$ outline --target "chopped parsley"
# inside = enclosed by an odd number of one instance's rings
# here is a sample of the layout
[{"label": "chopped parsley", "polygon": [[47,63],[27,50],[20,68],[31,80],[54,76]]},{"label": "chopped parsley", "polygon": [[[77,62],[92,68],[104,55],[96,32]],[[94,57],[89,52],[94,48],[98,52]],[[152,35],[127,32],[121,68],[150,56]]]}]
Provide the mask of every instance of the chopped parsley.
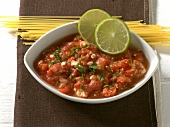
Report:
[{"label": "chopped parsley", "polygon": [[113,75],[116,77],[120,75],[122,73],[118,72],[117,72]]},{"label": "chopped parsley", "polygon": [[74,81],[75,79],[72,75],[71,73],[69,77],[71,81]]},{"label": "chopped parsley", "polygon": [[78,65],[74,66],[83,74],[85,74],[87,69],[82,67],[79,63]]},{"label": "chopped parsley", "polygon": [[111,86],[115,86],[115,84],[104,84],[103,88],[110,87]]},{"label": "chopped parsley", "polygon": [[78,65],[74,66],[81,72],[82,76],[81,74],[81,79],[84,80],[84,74],[86,73],[87,69],[82,67],[79,63]]},{"label": "chopped parsley", "polygon": [[85,46],[85,48],[89,48],[89,45],[85,44],[84,48]]},{"label": "chopped parsley", "polygon": [[57,50],[54,52],[54,56],[57,58],[58,62],[61,62],[61,57],[60,59],[59,52],[61,51]]},{"label": "chopped parsley", "polygon": [[131,69],[134,70],[134,64],[132,59],[130,60],[131,62]]},{"label": "chopped parsley", "polygon": [[105,88],[111,86],[107,84],[106,84],[102,87]]},{"label": "chopped parsley", "polygon": [[84,57],[82,57],[81,60],[86,60],[86,58]]},{"label": "chopped parsley", "polygon": [[56,62],[50,62],[47,64],[52,65],[58,63]]},{"label": "chopped parsley", "polygon": [[80,89],[84,91],[86,90],[84,86],[80,85]]},{"label": "chopped parsley", "polygon": [[105,72],[103,70],[100,75],[99,80],[102,81],[104,80],[104,76]]},{"label": "chopped parsley", "polygon": [[77,50],[81,50],[81,48],[77,46],[78,47],[72,47],[70,50],[72,56],[75,56],[77,52]]},{"label": "chopped parsley", "polygon": [[99,70],[100,68],[101,67],[96,65],[98,64],[95,63],[93,65],[89,66],[89,68],[94,74],[98,68]]},{"label": "chopped parsley", "polygon": [[84,74],[82,74],[81,77],[82,80],[84,80]]},{"label": "chopped parsley", "polygon": [[89,66],[89,68],[93,69],[97,70],[95,69],[100,69],[100,66],[92,65],[93,66]]}]

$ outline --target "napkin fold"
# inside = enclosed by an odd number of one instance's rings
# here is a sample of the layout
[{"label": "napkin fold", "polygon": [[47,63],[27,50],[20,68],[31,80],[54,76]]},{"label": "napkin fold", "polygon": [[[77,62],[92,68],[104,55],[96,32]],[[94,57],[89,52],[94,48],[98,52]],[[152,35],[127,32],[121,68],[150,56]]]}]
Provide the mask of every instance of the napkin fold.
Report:
[{"label": "napkin fold", "polygon": [[[14,122],[14,127],[83,127],[126,127],[157,127],[157,122],[155,108],[154,96],[153,83],[152,78],[143,86],[138,90],[132,94],[126,97],[119,100],[103,104],[85,104],[73,102],[59,97],[49,91],[39,84],[31,75],[26,68],[23,62],[23,58],[25,53],[29,47],[22,44],[22,40],[18,37],[17,48],[17,82],[15,103]],[[124,21],[135,20],[143,20],[147,23],[149,23],[149,7],[148,0],[92,0],[26,0],[20,0],[20,15],[30,16],[35,15],[82,15],[86,11],[93,8],[98,8],[102,9],[106,11],[112,15],[123,16]]]}]

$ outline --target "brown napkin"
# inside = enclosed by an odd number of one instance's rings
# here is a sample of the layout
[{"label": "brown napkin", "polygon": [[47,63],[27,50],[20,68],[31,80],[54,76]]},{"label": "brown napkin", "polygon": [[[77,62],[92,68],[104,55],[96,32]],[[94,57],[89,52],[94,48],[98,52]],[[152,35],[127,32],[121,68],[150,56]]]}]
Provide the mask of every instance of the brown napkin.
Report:
[{"label": "brown napkin", "polygon": [[[141,88],[134,93],[122,99],[113,102],[102,104],[83,104],[69,101],[59,97],[47,90],[38,83],[31,75],[25,67],[23,62],[23,58],[25,53],[29,47],[22,44],[22,40],[18,39],[17,52],[18,61],[17,63],[18,67],[17,72],[17,79],[16,98],[15,102],[14,125],[16,127],[156,127],[157,125],[155,109],[154,100],[153,84],[151,79]],[[149,9],[148,0],[21,0],[20,9],[20,15],[81,15],[89,9],[94,8],[99,8],[105,10],[112,15],[119,15],[123,16],[124,20],[143,20],[148,23],[149,19]]]}]

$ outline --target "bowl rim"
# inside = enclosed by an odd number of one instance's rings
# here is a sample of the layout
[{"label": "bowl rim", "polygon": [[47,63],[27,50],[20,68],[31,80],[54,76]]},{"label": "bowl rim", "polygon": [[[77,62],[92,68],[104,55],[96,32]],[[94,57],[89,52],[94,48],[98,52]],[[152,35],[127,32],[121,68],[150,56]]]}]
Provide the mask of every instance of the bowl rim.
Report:
[{"label": "bowl rim", "polygon": [[[68,25],[73,25],[77,24],[77,20],[76,22],[73,22],[65,24],[61,26],[55,28],[51,30],[42,36],[30,47],[29,48],[26,52],[24,56],[24,63],[27,69],[36,80],[43,86],[50,91],[58,96],[66,99],[72,101],[82,103],[93,104],[97,104],[109,102],[117,100],[125,97],[133,93],[143,86],[152,76],[157,69],[158,67],[158,58],[157,54],[153,50],[149,44],[139,36],[130,30],[130,34],[137,37],[140,41],[140,42],[145,43],[146,47],[147,45],[148,50],[152,50],[154,52],[155,56],[155,66],[153,70],[150,75],[141,80],[139,86],[138,83],[132,88],[123,92],[122,93],[112,97],[96,99],[88,99],[76,97],[71,96],[64,94],[60,92],[49,84],[44,81],[33,71],[28,63],[27,58],[29,54],[33,47],[34,47],[38,44],[36,43],[40,43],[42,39],[45,39],[43,38],[47,36],[46,35],[53,33],[52,32],[57,30],[63,27],[70,26]],[[46,45],[45,47],[47,47]]]}]

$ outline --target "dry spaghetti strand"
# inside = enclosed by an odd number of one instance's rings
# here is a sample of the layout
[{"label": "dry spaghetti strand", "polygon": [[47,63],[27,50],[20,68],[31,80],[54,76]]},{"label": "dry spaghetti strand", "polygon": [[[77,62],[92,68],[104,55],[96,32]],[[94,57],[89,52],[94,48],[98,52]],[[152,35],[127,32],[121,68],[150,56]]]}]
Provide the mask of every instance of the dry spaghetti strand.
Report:
[{"label": "dry spaghetti strand", "polygon": [[[10,28],[12,31],[12,32],[21,37],[22,40],[24,40],[23,44],[27,45],[31,45],[38,39],[43,35],[52,29],[62,25],[70,22],[74,22],[79,20],[80,16],[0,16],[0,27]],[[131,31],[135,32],[137,34],[141,37],[151,45],[166,46],[170,46],[170,27],[164,27],[159,25],[155,25],[143,23],[143,20],[140,20],[136,21],[125,21],[125,22]],[[122,18],[122,16],[112,16],[118,18]]]}]

